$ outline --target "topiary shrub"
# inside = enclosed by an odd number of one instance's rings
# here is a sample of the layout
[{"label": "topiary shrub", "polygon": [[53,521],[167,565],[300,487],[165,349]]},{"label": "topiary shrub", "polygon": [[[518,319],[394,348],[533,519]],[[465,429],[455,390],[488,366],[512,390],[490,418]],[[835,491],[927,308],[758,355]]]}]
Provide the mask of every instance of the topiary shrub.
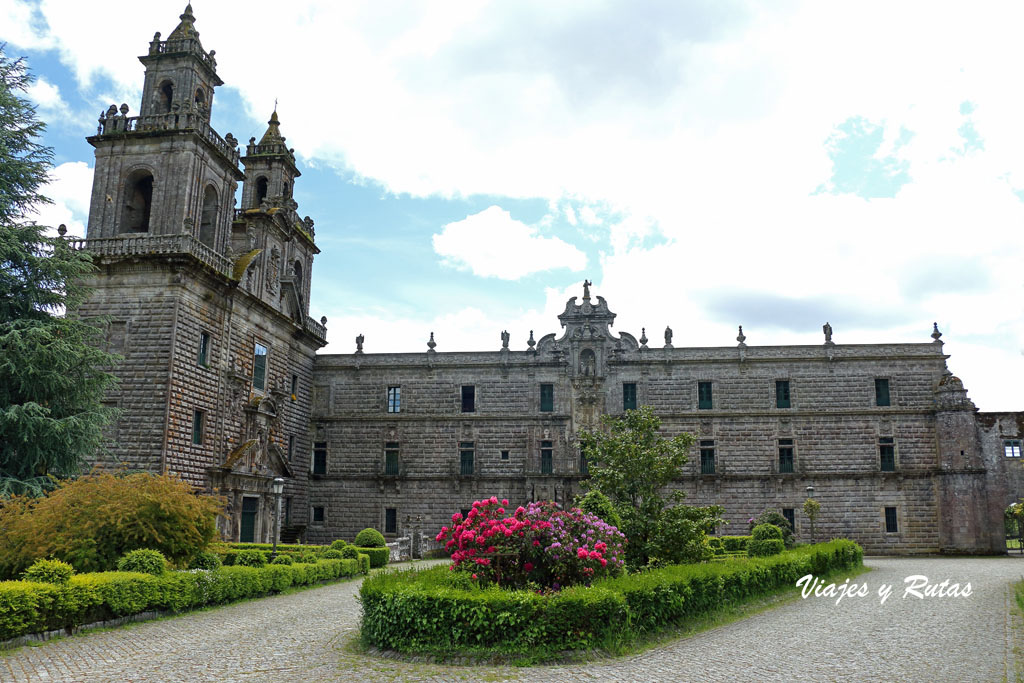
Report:
[{"label": "topiary shrub", "polygon": [[342,550],[328,549],[321,554],[321,559],[343,559],[344,557]]},{"label": "topiary shrub", "polygon": [[262,551],[256,550],[243,550],[238,552],[235,558],[235,566],[264,567],[267,563],[266,555]]},{"label": "topiary shrub", "polygon": [[74,569],[71,565],[59,560],[54,560],[40,559],[33,563],[22,575],[22,580],[29,581],[61,585],[66,584],[74,573]]},{"label": "topiary shrub", "polygon": [[358,547],[364,547],[368,548],[377,547],[386,547],[386,542],[384,537],[378,530],[371,528],[366,528],[358,533],[355,538],[353,544]]},{"label": "topiary shrub", "polygon": [[290,554],[285,553],[277,556],[271,561],[271,564],[276,565],[292,565],[294,561]]},{"label": "topiary shrub", "polygon": [[150,549],[137,549],[127,553],[120,558],[117,563],[117,570],[123,572],[136,572],[150,574],[156,576],[162,575],[167,570],[167,561],[159,551]]},{"label": "topiary shrub", "polygon": [[193,569],[214,570],[222,566],[222,563],[219,556],[215,553],[207,551],[202,551],[196,555],[188,565],[189,569]]},{"label": "topiary shrub", "polygon": [[775,555],[781,553],[785,550],[784,543],[781,538],[769,538],[765,539],[755,539],[750,541],[747,546],[747,554],[751,557],[759,557]]},{"label": "topiary shrub", "polygon": [[359,554],[355,546],[348,545],[341,549],[342,557],[345,559],[357,559]]},{"label": "topiary shrub", "polygon": [[302,563],[316,563],[318,559],[316,553],[312,551],[308,551],[299,554],[298,561]]},{"label": "topiary shrub", "polygon": [[772,524],[760,524],[755,526],[752,532],[752,536],[753,540],[761,540],[776,539],[782,541],[783,539],[783,532],[779,527]]},{"label": "topiary shrub", "polygon": [[785,544],[786,548],[791,548],[794,544],[794,531],[789,522],[779,510],[770,509],[772,510],[766,510],[758,517],[754,521],[754,525],[769,524],[776,526],[782,531],[782,537]]},{"label": "topiary shrub", "polygon": [[588,492],[583,497],[577,497],[575,501],[577,507],[584,512],[588,513],[597,517],[609,525],[618,528],[622,526],[622,521],[611,500],[601,492],[595,489]]},{"label": "topiary shrub", "polygon": [[348,544],[342,539],[338,539],[333,541],[330,545],[330,549],[341,550],[345,548]]}]

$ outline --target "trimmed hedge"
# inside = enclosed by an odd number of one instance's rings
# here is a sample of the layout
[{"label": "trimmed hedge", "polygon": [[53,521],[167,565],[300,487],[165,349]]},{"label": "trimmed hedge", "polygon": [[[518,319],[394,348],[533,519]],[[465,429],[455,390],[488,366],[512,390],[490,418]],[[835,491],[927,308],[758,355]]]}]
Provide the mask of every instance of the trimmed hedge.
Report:
[{"label": "trimmed hedge", "polygon": [[65,585],[20,581],[0,582],[0,641],[28,634],[63,628],[68,629],[94,622],[154,610],[177,612],[261,596],[295,586],[309,585],[368,572],[368,562],[348,559],[335,559],[312,563],[278,564],[263,567],[229,566],[216,569],[166,573],[160,576],[131,572],[107,572],[75,575]]},{"label": "trimmed hedge", "polygon": [[370,567],[375,568],[382,567],[388,564],[390,557],[390,549],[386,547],[358,547],[357,545],[356,550],[358,553],[367,555],[370,559]]},{"label": "trimmed hedge", "polygon": [[749,542],[747,548],[747,554],[752,557],[762,557],[775,555],[785,551],[785,546],[782,538],[767,538],[765,539],[754,539]]},{"label": "trimmed hedge", "polygon": [[380,532],[372,528],[367,528],[357,533],[352,544],[358,547],[367,548],[386,547],[386,539]]},{"label": "trimmed hedge", "polygon": [[747,548],[747,543],[751,540],[751,536],[747,535],[745,536],[722,536],[718,537],[722,545],[723,549],[727,552],[745,552]]},{"label": "trimmed hedge", "polygon": [[528,590],[510,591],[494,586],[482,590],[465,572],[452,572],[443,566],[420,572],[387,572],[365,579],[359,592],[363,608],[362,633],[365,642],[380,648],[408,652],[449,653],[455,650],[489,649],[508,654],[545,653],[552,655],[565,650],[594,648],[621,638],[624,623],[634,632],[652,631],[684,622],[695,615],[756,598],[780,587],[793,586],[804,574],[822,575],[830,571],[861,566],[863,550],[850,540],[838,540],[792,550],[776,556],[691,565],[679,565],[597,581],[592,587],[575,587],[544,596]]}]

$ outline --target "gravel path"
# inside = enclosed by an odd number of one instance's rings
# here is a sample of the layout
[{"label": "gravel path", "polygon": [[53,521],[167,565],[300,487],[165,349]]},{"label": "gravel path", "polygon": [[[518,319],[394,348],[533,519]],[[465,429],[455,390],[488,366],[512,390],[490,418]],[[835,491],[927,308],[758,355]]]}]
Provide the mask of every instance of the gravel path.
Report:
[{"label": "gravel path", "polygon": [[[986,681],[1015,680],[1013,647],[1024,648],[1024,631],[1011,610],[1010,582],[1024,577],[1024,560],[1017,558],[948,559],[869,558],[865,563],[874,570],[855,579],[871,588],[868,596],[836,600],[823,597],[797,599],[751,617],[626,658],[602,660],[594,663],[526,668],[445,666],[378,658],[350,653],[345,646],[357,632],[359,613],[356,581],[100,632],[94,632],[0,654],[0,681],[300,681],[437,680],[796,681]],[[971,583],[970,597],[925,598],[903,597],[904,577],[925,574],[932,582]],[[892,596],[882,605],[876,592],[883,583],[893,586]]]}]

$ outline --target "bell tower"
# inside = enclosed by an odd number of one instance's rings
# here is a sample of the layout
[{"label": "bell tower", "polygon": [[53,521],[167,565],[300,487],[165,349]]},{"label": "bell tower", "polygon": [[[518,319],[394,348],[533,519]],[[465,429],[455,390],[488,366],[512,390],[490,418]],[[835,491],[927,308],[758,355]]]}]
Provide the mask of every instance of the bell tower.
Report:
[{"label": "bell tower", "polygon": [[147,53],[139,58],[146,69],[140,115],[130,117],[128,104],[113,105],[100,114],[97,134],[87,139],[95,147],[96,163],[87,237],[91,240],[149,236],[169,236],[160,242],[182,251],[197,250],[210,258],[227,250],[236,184],[242,179],[236,140],[229,133],[224,139],[209,126],[215,87],[223,83],[216,73],[215,51],[206,52],[201,45],[190,4],[180,16],[180,22],[165,41],[156,33]]}]

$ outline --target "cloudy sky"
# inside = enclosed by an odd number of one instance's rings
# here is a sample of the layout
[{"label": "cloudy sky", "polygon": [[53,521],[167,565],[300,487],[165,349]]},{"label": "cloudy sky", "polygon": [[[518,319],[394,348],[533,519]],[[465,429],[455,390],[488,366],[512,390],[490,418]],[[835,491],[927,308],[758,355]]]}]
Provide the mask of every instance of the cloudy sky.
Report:
[{"label": "cloudy sky", "polygon": [[[1024,102],[1019,85],[1024,52],[1021,3],[623,2],[293,2],[199,0],[193,4],[204,48],[216,50],[222,86],[214,100],[213,125],[243,140],[262,133],[276,98],[283,132],[296,150],[303,175],[295,189],[301,212],[315,218],[319,255],[313,273],[312,315],[329,317],[329,352],[352,352],[356,334],[366,335],[366,351],[421,351],[433,330],[440,350],[498,349],[502,329],[509,329],[514,349],[559,327],[555,316],[587,277],[618,315],[616,328],[656,339],[671,324],[676,346],[732,345],[740,323],[750,344],[821,344],[823,322],[831,322],[836,343],[927,342],[934,321],[944,334],[950,365],[982,410],[1021,410],[1024,363]],[[97,114],[113,102],[139,108],[143,55],[155,30],[167,35],[176,25],[184,3],[152,0],[125,12],[102,11],[87,2],[0,0],[0,36],[10,56],[25,56],[39,79],[31,92],[58,158],[43,221],[84,232],[93,161],[85,136],[95,132]]]}]

